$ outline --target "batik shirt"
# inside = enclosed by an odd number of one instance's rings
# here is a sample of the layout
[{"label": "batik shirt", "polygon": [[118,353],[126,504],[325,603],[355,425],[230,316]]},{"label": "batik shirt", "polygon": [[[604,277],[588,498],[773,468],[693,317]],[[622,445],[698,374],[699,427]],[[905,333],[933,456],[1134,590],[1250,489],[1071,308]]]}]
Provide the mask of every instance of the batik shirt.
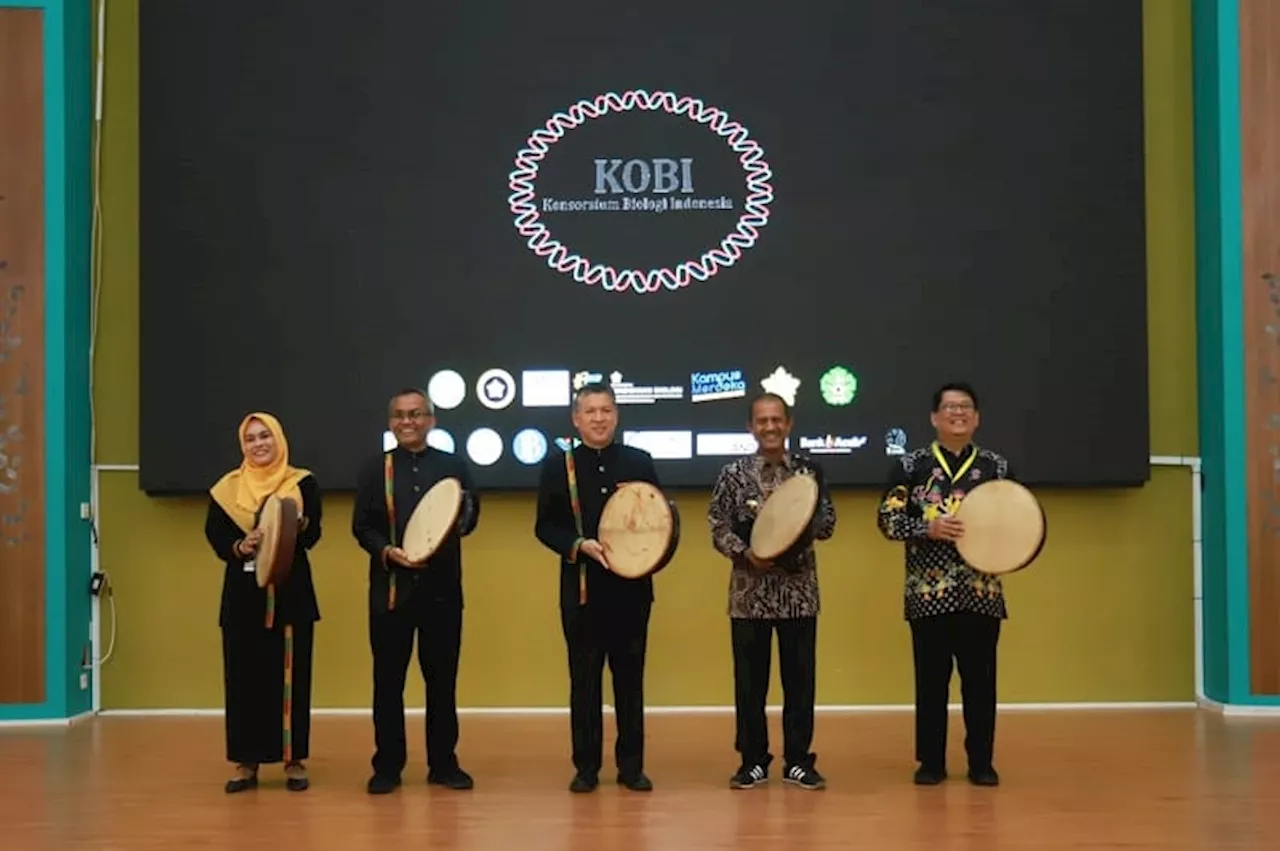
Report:
[{"label": "batik shirt", "polygon": [[754,618],[773,619],[815,617],[820,610],[816,555],[812,546],[806,547],[789,563],[776,562],[768,569],[756,568],[745,558],[756,513],[780,483],[806,468],[814,473],[819,485],[819,500],[812,526],[814,537],[819,540],[829,539],[834,531],[836,520],[835,510],[821,470],[813,460],[795,453],[786,453],[778,464],[770,464],[758,453],[735,460],[722,469],[714,486],[708,514],[713,546],[733,562],[730,576],[728,612],[731,618]]},{"label": "batik shirt", "polygon": [[884,537],[905,543],[904,615],[908,621],[955,612],[972,612],[1002,619],[1008,617],[1000,578],[978,573],[964,562],[952,541],[930,539],[927,535],[928,523],[939,516],[954,514],[967,491],[989,479],[1013,478],[1007,459],[991,451],[971,445],[955,455],[936,443],[904,455],[893,465],[878,511],[878,526]]}]

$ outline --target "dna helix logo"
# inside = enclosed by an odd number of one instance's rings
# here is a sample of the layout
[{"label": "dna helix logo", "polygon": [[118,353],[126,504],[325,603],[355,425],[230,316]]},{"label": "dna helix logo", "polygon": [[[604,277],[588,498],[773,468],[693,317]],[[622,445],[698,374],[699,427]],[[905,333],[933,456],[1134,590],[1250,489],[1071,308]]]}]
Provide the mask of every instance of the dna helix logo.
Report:
[{"label": "dna helix logo", "polygon": [[[774,196],[771,169],[759,144],[751,138],[748,130],[725,111],[696,98],[668,92],[637,89],[618,94],[610,92],[579,101],[554,115],[533,131],[515,157],[515,169],[510,173],[508,202],[517,233],[526,240],[526,246],[553,270],[588,285],[599,285],[608,291],[646,293],[685,288],[695,281],[703,282],[736,264],[759,240],[761,230],[768,224]],[[653,269],[622,269],[587,258],[555,238],[540,214],[536,184],[541,162],[563,136],[590,121],[635,110],[660,111],[685,118],[720,136],[736,157],[744,172],[747,193],[742,212],[734,228],[715,245],[697,257],[669,266]],[[692,190],[691,163],[679,163],[681,182]],[[656,165],[664,176],[674,177],[673,162]],[[612,162],[596,162],[598,185],[602,166],[611,175]],[[618,167],[636,169],[642,167],[619,162]],[[638,177],[651,173],[639,170]]]}]

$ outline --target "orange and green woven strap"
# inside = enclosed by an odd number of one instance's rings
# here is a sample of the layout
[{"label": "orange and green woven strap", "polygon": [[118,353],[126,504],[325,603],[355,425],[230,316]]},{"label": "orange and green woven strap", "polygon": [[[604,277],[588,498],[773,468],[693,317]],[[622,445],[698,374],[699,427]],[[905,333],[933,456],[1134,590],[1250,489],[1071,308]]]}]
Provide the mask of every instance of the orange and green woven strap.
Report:
[{"label": "orange and green woven strap", "polygon": [[283,761],[287,767],[293,760],[292,753],[293,663],[294,650],[293,645],[294,638],[292,625],[284,625],[284,677],[283,700]]},{"label": "orange and green woven strap", "polygon": [[[580,500],[572,451],[572,447],[565,452],[567,480],[571,506],[580,543],[584,535]],[[586,563],[579,561],[579,604],[583,605],[587,602]]]},{"label": "orange and green woven strap", "polygon": [[265,615],[265,628],[269,630],[273,628],[276,605],[276,599],[274,583],[272,583],[267,586],[266,610]]},{"label": "orange and green woven strap", "polygon": [[[392,547],[397,546],[396,519],[394,501],[394,481],[393,458],[392,453],[387,453],[384,457],[384,495],[389,528],[389,540]],[[388,610],[394,610],[396,602],[396,574],[391,565],[387,565],[389,572]]]}]

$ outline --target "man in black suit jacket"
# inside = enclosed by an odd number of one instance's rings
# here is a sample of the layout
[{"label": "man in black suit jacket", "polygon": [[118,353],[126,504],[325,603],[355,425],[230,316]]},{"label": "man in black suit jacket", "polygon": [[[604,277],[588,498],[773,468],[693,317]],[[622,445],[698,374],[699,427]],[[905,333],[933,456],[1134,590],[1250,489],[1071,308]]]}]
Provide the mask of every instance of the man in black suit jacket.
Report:
[{"label": "man in black suit jacket", "polygon": [[634,791],[650,791],[653,785],[644,772],[644,714],[643,681],[649,617],[654,596],[652,578],[627,579],[610,572],[607,549],[597,540],[598,524],[605,502],[619,485],[633,480],[659,485],[652,457],[645,451],[615,442],[619,414],[614,393],[608,385],[590,384],[579,390],[574,399],[573,421],[582,443],[566,452],[551,452],[541,470],[535,533],[539,541],[560,556],[560,609],[568,654],[571,686],[571,728],[576,774],[569,788],[574,792],[595,791],[603,759],[602,676],[606,660],[612,673],[618,733],[615,751],[619,783]]},{"label": "man in black suit jacket", "polygon": [[[407,759],[403,694],[416,632],[419,637],[419,661],[425,684],[428,782],[454,789],[472,789],[474,780],[460,767],[456,754],[458,731],[456,688],[463,616],[461,539],[475,531],[481,507],[465,460],[427,445],[427,436],[435,423],[433,407],[425,392],[410,387],[391,397],[388,415],[398,446],[371,458],[360,470],[351,529],[360,546],[369,554],[369,631],[373,657],[375,750],[372,762],[374,773],[367,785],[369,794],[385,794],[397,788]],[[401,545],[406,525],[418,503],[436,483],[448,477],[458,478],[464,490],[463,503],[455,530],[424,565],[412,565]]]}]

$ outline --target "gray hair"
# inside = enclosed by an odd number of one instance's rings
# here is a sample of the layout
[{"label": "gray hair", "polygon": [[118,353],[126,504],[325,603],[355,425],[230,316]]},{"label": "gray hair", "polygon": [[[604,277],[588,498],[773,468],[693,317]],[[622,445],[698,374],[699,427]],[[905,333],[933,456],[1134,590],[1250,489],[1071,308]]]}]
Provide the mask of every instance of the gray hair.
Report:
[{"label": "gray hair", "polygon": [[425,401],[426,412],[430,415],[434,415],[434,406],[428,394],[422,389],[415,387],[406,387],[399,390],[391,396],[388,402],[388,417],[392,414],[394,409],[395,401],[399,398],[410,395],[417,395],[422,397]]}]

